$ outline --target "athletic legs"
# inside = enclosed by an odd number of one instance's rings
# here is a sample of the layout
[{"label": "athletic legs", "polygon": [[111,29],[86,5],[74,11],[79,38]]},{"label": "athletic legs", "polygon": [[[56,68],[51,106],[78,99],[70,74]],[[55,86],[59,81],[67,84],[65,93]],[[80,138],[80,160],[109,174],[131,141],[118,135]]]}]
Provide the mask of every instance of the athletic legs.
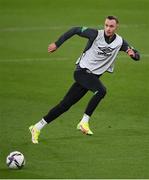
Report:
[{"label": "athletic legs", "polygon": [[61,102],[53,108],[51,109],[47,115],[43,117],[46,122],[49,123],[68,110],[71,106],[77,102],[86,94],[88,90],[91,90],[94,94],[90,101],[89,102],[86,108],[85,113],[86,114],[89,116],[91,116],[94,111],[101,100],[105,95],[106,93],[106,89],[100,80],[98,76],[91,73],[88,73],[87,70],[83,69],[82,70],[76,71],[74,73],[74,78],[76,81],[71,87]]},{"label": "athletic legs", "polygon": [[106,89],[98,78],[100,77],[89,72],[89,70],[85,69],[81,69],[76,71],[75,70],[74,77],[76,82],[73,84],[69,90],[66,95],[60,103],[50,110],[48,114],[41,120],[37,123],[36,124],[29,127],[32,137],[32,142],[36,144],[38,143],[39,133],[40,135],[40,130],[48,123],[49,123],[68,110],[71,106],[77,102],[86,94],[88,90],[91,90],[94,94],[90,101],[89,102],[86,108],[85,113],[81,121],[77,126],[77,129],[81,130],[81,131],[86,134],[91,135],[94,133],[90,130],[88,122],[90,117],[103,97],[104,97],[106,93]]}]

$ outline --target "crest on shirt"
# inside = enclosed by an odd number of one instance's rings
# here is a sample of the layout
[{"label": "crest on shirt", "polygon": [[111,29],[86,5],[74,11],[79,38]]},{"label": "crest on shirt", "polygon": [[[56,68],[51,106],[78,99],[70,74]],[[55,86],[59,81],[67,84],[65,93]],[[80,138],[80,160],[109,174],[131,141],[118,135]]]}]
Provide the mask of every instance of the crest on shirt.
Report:
[{"label": "crest on shirt", "polygon": [[111,56],[112,52],[115,48],[107,47],[98,47],[100,51],[99,50],[98,55],[103,55],[108,57]]}]

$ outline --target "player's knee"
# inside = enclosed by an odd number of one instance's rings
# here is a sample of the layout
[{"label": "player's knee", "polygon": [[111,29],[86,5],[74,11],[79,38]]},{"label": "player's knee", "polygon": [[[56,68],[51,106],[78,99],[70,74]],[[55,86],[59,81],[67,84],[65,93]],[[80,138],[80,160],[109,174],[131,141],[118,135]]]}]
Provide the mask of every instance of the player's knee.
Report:
[{"label": "player's knee", "polygon": [[96,92],[96,96],[100,98],[104,98],[107,92],[106,88],[104,86],[103,88],[99,90]]}]

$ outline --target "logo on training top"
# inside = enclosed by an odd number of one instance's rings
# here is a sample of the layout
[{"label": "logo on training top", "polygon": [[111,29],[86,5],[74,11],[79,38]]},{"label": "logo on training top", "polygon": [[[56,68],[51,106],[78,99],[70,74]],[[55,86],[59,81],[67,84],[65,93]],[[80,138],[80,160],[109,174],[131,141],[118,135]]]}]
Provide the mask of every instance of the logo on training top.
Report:
[{"label": "logo on training top", "polygon": [[98,47],[100,50],[100,52],[98,52],[98,55],[103,55],[108,57],[112,55],[112,50],[113,52],[114,48],[106,47]]}]

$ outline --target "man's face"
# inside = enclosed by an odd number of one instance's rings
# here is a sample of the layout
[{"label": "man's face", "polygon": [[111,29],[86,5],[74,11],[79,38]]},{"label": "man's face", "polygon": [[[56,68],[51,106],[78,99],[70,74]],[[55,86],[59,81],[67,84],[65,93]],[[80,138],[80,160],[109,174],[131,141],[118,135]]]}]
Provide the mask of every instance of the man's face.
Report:
[{"label": "man's face", "polygon": [[104,30],[106,35],[109,36],[113,36],[116,31],[118,27],[118,26],[117,22],[113,19],[112,20],[108,19],[105,20]]}]

